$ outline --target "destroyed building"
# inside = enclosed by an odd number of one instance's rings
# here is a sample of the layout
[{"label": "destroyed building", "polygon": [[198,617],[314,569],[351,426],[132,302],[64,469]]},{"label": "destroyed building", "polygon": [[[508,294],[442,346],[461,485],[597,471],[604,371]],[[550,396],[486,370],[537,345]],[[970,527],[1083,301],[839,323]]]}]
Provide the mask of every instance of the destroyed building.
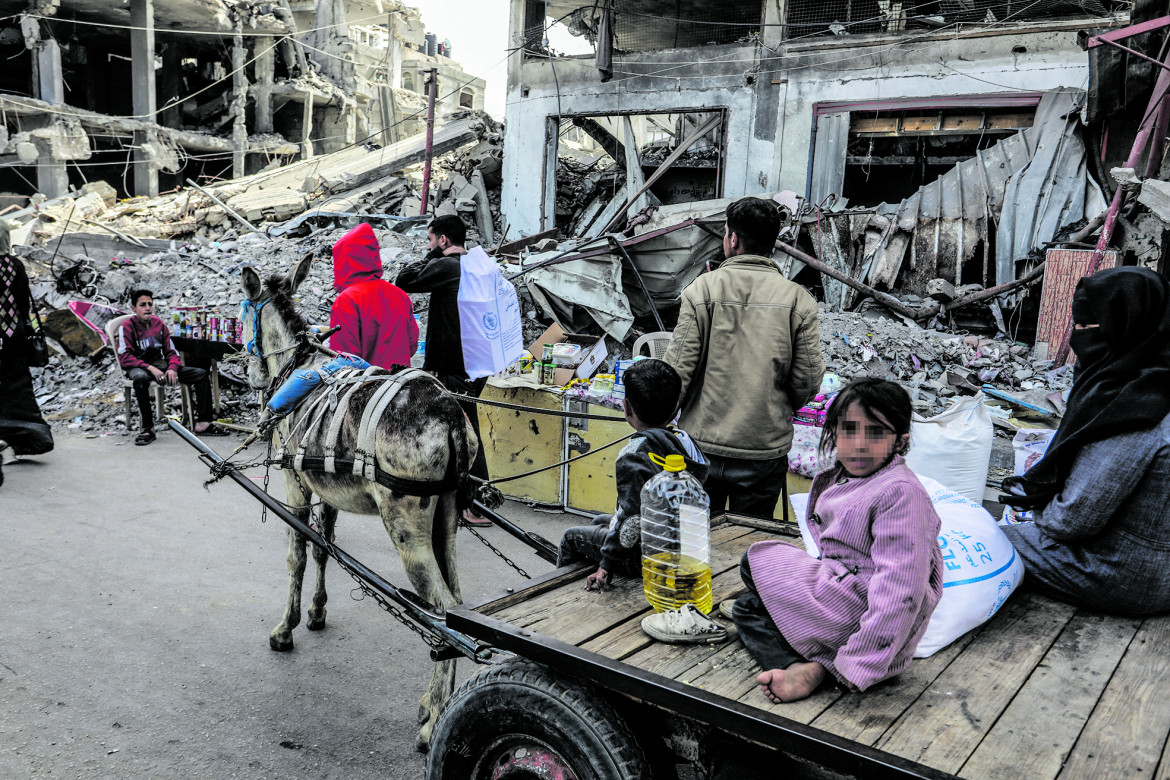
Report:
[{"label": "destroyed building", "polygon": [[[601,2],[512,0],[510,28],[514,44],[524,48],[509,64],[503,210],[512,227],[525,234],[556,227],[566,234],[588,238],[621,226],[647,207],[790,190],[803,199],[803,220],[812,220],[810,254],[875,287],[924,297],[932,279],[989,287],[1016,279],[1028,254],[1055,237],[1056,230],[1097,214],[1109,195],[1098,187],[1102,163],[1086,153],[1079,118],[1091,69],[1077,32],[1120,26],[1129,20],[1132,2],[1073,0],[897,3],[884,0],[800,0],[662,4],[648,0],[605,0]],[[591,53],[566,57],[549,48],[547,29],[560,25],[591,47]],[[1043,213],[1022,213],[1040,201]],[[795,278],[803,264],[789,266]]]},{"label": "destroyed building", "polygon": [[130,0],[121,4],[95,0],[0,0],[0,53],[6,61],[0,75],[0,206],[23,205],[34,192],[53,199],[98,178],[113,184],[119,196],[152,195],[171,190],[187,182],[235,178],[360,143],[393,144],[425,128],[427,70],[439,70],[438,116],[462,108],[482,109],[484,81],[468,76],[422,25],[418,11],[398,2],[377,0],[270,0]]}]

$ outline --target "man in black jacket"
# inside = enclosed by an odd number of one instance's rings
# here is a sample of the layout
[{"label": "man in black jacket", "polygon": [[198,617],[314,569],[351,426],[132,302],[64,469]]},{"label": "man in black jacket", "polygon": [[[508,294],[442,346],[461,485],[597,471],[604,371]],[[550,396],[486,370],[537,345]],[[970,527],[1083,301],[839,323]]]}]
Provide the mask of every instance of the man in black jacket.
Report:
[{"label": "man in black jacket", "polygon": [[[411,264],[400,271],[394,283],[403,291],[414,294],[430,293],[425,341],[426,346],[423,368],[438,378],[447,389],[456,394],[478,397],[486,382],[486,378],[470,380],[464,367],[458,299],[461,272],[459,259],[467,253],[465,225],[457,215],[444,215],[434,219],[428,228],[428,253],[423,261]],[[488,473],[484,453],[485,447],[482,441],[470,469],[470,475],[488,480]],[[470,525],[491,525],[491,521],[477,515],[470,507],[463,511],[463,523]],[[463,405],[478,438],[479,434],[478,415],[475,403],[466,401]]]}]

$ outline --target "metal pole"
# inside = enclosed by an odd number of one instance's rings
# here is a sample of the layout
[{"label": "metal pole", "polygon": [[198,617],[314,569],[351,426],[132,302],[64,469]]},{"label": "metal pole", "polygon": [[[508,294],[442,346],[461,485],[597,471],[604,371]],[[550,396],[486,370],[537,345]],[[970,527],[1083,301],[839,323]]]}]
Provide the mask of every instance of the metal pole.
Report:
[{"label": "metal pole", "polygon": [[420,210],[420,215],[425,216],[428,210],[429,192],[433,155],[433,139],[435,106],[437,95],[437,69],[432,67],[429,71],[428,90],[428,101],[425,162],[422,189],[422,194]]},{"label": "metal pole", "polygon": [[558,558],[558,547],[536,533],[523,530],[479,501],[472,501],[476,513],[483,517],[491,519],[493,523],[520,541],[532,548],[537,556],[555,565]]}]

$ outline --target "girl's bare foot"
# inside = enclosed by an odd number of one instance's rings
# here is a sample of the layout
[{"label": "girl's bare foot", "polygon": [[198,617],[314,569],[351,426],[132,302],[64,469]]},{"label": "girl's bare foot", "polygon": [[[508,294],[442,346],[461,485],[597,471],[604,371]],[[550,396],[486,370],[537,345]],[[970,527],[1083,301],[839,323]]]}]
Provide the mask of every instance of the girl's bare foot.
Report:
[{"label": "girl's bare foot", "polygon": [[775,669],[762,672],[757,678],[761,690],[773,703],[792,702],[808,697],[825,679],[828,671],[818,662],[802,662],[793,664],[783,670]]}]

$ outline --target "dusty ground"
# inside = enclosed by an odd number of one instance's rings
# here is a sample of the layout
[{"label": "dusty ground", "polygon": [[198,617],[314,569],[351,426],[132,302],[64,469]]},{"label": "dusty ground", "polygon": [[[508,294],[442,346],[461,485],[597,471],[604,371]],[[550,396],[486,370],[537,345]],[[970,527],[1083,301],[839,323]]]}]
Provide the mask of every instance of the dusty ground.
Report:
[{"label": "dusty ground", "polygon": [[[229,481],[203,491],[206,468],[188,445],[168,431],[149,447],[134,447],[129,437],[60,435],[54,453],[6,467],[0,509],[6,540],[0,547],[0,615],[0,777],[154,778],[183,775],[200,778],[422,778],[425,759],[414,750],[416,708],[432,669],[421,641],[369,601],[354,601],[352,581],[331,563],[328,626],[323,632],[295,631],[296,650],[282,655],[268,649],[267,632],[278,621],[286,590],[284,525],[275,517],[261,524],[259,505]],[[338,543],[396,584],[409,585],[377,519],[341,515]],[[466,532],[460,534],[460,564],[465,600],[480,598],[521,580],[518,575]],[[509,501],[503,513],[555,542],[576,517],[540,513]],[[551,568],[498,530],[486,532],[533,575]],[[222,453],[235,445],[235,438],[209,440]],[[471,673],[471,664],[460,662],[460,682]]]}]

